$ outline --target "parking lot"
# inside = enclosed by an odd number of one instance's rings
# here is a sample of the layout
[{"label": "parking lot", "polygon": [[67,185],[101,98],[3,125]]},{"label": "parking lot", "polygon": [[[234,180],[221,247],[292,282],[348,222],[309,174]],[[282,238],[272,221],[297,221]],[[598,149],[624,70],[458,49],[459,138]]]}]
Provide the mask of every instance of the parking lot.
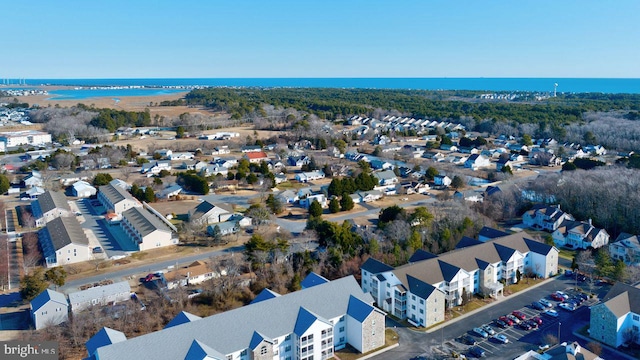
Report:
[{"label": "parking lot", "polygon": [[[596,302],[597,298],[586,301],[572,313],[558,308],[558,301],[550,300],[550,295],[559,290],[572,295],[571,288],[575,287],[575,280],[564,276],[558,276],[534,288],[508,296],[493,306],[487,306],[469,316],[448,323],[427,332],[413,329],[388,317],[386,323],[399,334],[400,346],[373,357],[372,360],[395,360],[422,357],[429,359],[452,359],[451,349],[458,354],[469,355],[468,350],[471,346],[458,341],[462,335],[472,336],[485,353],[485,358],[510,360],[530,350],[537,350],[546,334],[557,336],[560,329],[560,341],[579,341],[583,347],[589,342],[576,337],[574,332],[589,324],[589,306]],[[505,345],[493,340],[486,340],[470,334],[472,329],[486,324],[492,324],[494,320],[515,310],[521,310],[528,318],[541,312],[530,307],[532,303],[542,298],[549,300],[558,312],[557,319],[542,315],[543,324],[536,330],[524,330],[510,327],[504,329],[490,325],[497,334],[503,334],[510,341]],[[591,290],[601,299],[611,287],[607,284],[597,283],[593,286],[578,282],[586,290]],[[603,358],[616,358],[616,354],[603,348]]]},{"label": "parking lot", "polygon": [[125,241],[122,245],[117,239],[126,239],[119,226],[111,226],[104,218],[104,209],[97,200],[83,199],[79,199],[75,203],[80,215],[78,217],[82,228],[87,232],[91,248],[100,247],[104,253],[93,253],[94,257],[104,256],[110,258],[125,255],[127,251],[134,251],[131,244]]},{"label": "parking lot", "polygon": [[[501,308],[505,315],[510,314],[514,311],[518,311],[525,315],[527,320],[538,316],[542,322],[537,328],[526,330],[515,324],[502,328],[493,321],[482,324],[473,324],[479,327],[486,325],[496,333],[485,338],[477,334],[470,328],[465,332],[454,338],[444,339],[441,346],[437,347],[432,351],[443,356],[450,356],[453,352],[470,356],[469,351],[472,346],[476,346],[484,350],[486,358],[512,358],[525,351],[522,344],[529,344],[528,349],[536,348],[546,343],[545,337],[551,335],[557,338],[562,328],[562,321],[569,325],[573,312],[558,308],[559,301],[553,301],[548,293],[544,298],[553,304],[549,309],[557,310],[558,317],[554,317],[544,314],[545,310],[535,310],[529,305],[515,309]],[[596,300],[587,300],[574,310],[577,311],[592,304]],[[466,343],[462,337],[469,336],[477,343],[475,345]],[[493,336],[503,334],[509,342],[503,343]],[[569,288],[564,291],[570,298],[577,292]]]}]

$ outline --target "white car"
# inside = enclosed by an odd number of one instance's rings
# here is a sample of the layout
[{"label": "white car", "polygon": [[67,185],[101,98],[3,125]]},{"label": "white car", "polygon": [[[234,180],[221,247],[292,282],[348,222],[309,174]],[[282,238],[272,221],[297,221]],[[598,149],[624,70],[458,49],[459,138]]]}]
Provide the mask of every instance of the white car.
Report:
[{"label": "white car", "polygon": [[505,344],[509,342],[508,338],[505,335],[501,334],[496,334],[498,335],[493,336],[494,339],[501,343]]},{"label": "white car", "polygon": [[488,336],[487,332],[486,332],[482,329],[477,327],[472,329],[473,333],[483,338],[487,338]]},{"label": "white car", "polygon": [[555,293],[566,300],[569,299],[569,296],[563,292],[561,291],[556,291]]},{"label": "white car", "polygon": [[480,327],[488,334],[491,335],[495,335],[495,330],[488,325],[484,325]]},{"label": "white car", "polygon": [[548,310],[547,310],[542,314],[552,317],[558,317],[559,315],[557,311],[552,309]]},{"label": "white car", "polygon": [[549,301],[545,299],[540,299],[538,302],[544,306],[548,308],[554,307],[553,306],[553,304]]},{"label": "white car", "polygon": [[568,303],[563,303],[565,302],[561,303],[558,306],[563,309],[569,311],[574,311],[575,309],[575,307]]}]

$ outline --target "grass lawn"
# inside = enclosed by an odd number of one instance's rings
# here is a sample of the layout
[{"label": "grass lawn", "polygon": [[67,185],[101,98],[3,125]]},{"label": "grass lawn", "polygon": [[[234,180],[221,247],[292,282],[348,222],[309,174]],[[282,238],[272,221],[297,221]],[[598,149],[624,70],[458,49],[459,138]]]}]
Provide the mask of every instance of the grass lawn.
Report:
[{"label": "grass lawn", "polygon": [[578,253],[577,252],[576,250],[571,250],[564,248],[560,248],[559,251],[559,256],[566,259],[571,260],[573,260],[574,256]]},{"label": "grass lawn", "polygon": [[397,333],[391,329],[385,329],[385,345],[379,348],[373,350],[367,353],[362,354],[357,352],[354,348],[348,345],[343,350],[336,351],[336,355],[339,359],[344,360],[354,360],[384,348],[395,344],[399,341]]},{"label": "grass lawn", "polygon": [[546,279],[524,279],[523,277],[519,283],[515,284],[511,284],[509,285],[504,287],[505,293],[513,294],[514,293],[521,291],[539,283],[545,280]]}]

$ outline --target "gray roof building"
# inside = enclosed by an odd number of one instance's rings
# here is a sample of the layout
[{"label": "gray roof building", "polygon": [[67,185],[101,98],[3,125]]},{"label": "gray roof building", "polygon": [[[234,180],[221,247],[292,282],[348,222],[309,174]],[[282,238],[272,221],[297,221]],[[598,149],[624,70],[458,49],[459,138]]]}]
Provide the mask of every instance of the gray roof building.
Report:
[{"label": "gray roof building", "polygon": [[123,281],[107,285],[94,287],[88,289],[75,292],[68,295],[72,312],[80,311],[95,305],[105,305],[111,302],[117,302],[129,300],[131,295],[131,289],[128,281]]},{"label": "gray roof building", "polygon": [[59,217],[47,223],[46,227],[40,230],[38,234],[39,241],[47,266],[54,266],[89,260],[88,246],[89,242],[84,232],[76,218],[70,217]]},{"label": "gray roof building", "polygon": [[143,237],[157,230],[161,230],[170,232],[171,230],[159,219],[148,211],[142,208],[138,207],[134,207],[127,210],[122,214],[127,220]]},{"label": "gray roof building", "polygon": [[[207,354],[223,359],[228,355],[243,351],[251,351],[267,339],[274,347],[272,339],[281,338],[281,344],[285,340],[284,336],[300,335],[313,323],[318,321],[330,327],[329,319],[335,319],[336,333],[345,316],[354,316],[361,318],[367,311],[379,313],[371,304],[372,300],[371,296],[362,292],[353,276],[343,278],[285,295],[271,298],[229,311],[166,328],[162,330],[96,349],[94,355],[102,360],[130,358],[132,354],[143,354],[146,359],[185,359],[187,354],[198,353],[198,358]],[[384,325],[384,315],[381,314],[380,325]],[[379,331],[383,337],[384,331]]]}]

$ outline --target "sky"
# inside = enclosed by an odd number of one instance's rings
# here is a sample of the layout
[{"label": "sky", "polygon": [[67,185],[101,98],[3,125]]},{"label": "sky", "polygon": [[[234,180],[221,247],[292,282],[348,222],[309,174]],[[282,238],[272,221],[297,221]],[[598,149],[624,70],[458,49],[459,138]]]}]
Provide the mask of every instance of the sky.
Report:
[{"label": "sky", "polygon": [[209,78],[356,77],[469,77],[640,78],[640,0],[603,1],[599,0],[478,1],[330,0],[315,1],[243,0],[216,1],[212,0],[148,1],[115,0],[101,1],[32,0],[6,2],[1,9],[2,36],[0,55],[0,78]]}]

